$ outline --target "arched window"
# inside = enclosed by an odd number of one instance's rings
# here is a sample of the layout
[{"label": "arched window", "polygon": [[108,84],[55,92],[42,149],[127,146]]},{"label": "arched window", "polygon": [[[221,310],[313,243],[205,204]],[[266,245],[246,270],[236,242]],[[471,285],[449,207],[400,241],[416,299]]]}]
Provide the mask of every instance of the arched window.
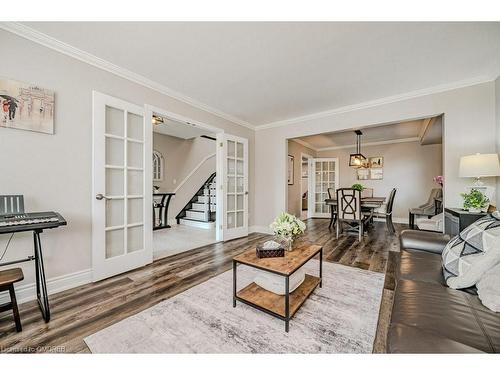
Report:
[{"label": "arched window", "polygon": [[162,181],[163,179],[164,160],[162,154],[154,149],[153,154],[153,181]]}]

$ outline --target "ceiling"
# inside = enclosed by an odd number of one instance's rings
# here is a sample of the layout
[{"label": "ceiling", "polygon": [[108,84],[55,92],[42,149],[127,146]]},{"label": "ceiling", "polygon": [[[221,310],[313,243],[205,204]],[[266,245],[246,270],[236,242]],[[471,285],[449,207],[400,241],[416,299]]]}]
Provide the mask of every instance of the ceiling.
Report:
[{"label": "ceiling", "polygon": [[192,139],[204,135],[214,137],[216,136],[214,134],[201,128],[196,125],[190,123],[186,123],[164,117],[163,117],[163,123],[159,124],[155,124],[153,121],[153,132],[165,135],[167,135],[183,139]]},{"label": "ceiling", "polygon": [[56,39],[156,82],[180,94],[252,125],[256,126],[441,85],[482,77],[496,77],[499,73],[500,49],[500,23],[473,22],[461,23],[403,23],[277,22],[265,23],[243,22],[200,22],[196,23],[174,22],[35,23],[31,22],[24,24]]},{"label": "ceiling", "polygon": [[[423,144],[434,144],[442,142],[442,119],[440,116],[432,119],[425,119],[398,123],[367,127],[362,129],[361,144],[365,146],[372,144],[376,144],[409,141],[419,141]],[[315,150],[321,150],[343,148],[354,147],[356,143],[356,135],[352,129],[348,131],[333,132],[297,138],[303,144]]]}]

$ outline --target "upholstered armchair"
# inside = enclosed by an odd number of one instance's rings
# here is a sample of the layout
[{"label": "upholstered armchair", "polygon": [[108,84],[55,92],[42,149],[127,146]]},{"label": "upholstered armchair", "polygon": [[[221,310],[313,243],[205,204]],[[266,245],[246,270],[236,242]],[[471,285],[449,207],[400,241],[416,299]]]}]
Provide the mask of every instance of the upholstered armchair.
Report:
[{"label": "upholstered armchair", "polygon": [[414,229],[415,216],[426,216],[430,218],[436,214],[435,205],[435,198],[442,198],[442,188],[433,188],[426,203],[414,208],[409,209],[409,222],[410,228]]}]

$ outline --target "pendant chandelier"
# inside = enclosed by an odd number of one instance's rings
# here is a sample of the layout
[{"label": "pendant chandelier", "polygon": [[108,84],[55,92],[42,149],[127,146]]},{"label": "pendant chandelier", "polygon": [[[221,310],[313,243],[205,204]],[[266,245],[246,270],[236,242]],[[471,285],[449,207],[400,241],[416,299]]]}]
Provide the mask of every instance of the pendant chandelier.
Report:
[{"label": "pendant chandelier", "polygon": [[350,154],[349,165],[350,167],[359,168],[363,166],[367,160],[365,156],[361,154],[361,138],[362,132],[359,130],[355,130],[356,138],[356,153],[352,154]]}]

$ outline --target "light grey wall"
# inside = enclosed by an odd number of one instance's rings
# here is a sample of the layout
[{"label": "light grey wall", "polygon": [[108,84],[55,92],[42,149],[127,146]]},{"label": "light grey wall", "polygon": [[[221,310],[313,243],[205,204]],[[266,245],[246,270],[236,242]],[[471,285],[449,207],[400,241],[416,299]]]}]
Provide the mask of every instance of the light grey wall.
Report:
[{"label": "light grey wall", "polygon": [[318,157],[339,157],[339,187],[349,187],[356,183],[361,183],[366,187],[374,189],[374,196],[383,196],[388,197],[390,192],[393,188],[397,189],[394,206],[394,221],[407,222],[408,209],[426,203],[431,189],[438,186],[433,181],[433,177],[442,174],[442,145],[433,145],[421,146],[419,142],[409,142],[405,143],[397,143],[375,146],[362,146],[362,153],[367,157],[373,157],[380,156],[384,157],[383,180],[357,180],[356,170],[348,166],[350,153],[354,153],[356,148],[326,151],[318,152]]},{"label": "light grey wall", "polygon": [[288,199],[287,212],[288,212],[300,218],[301,212],[301,155],[302,153],[310,155],[315,158],[316,152],[313,150],[304,146],[293,141],[288,141],[288,155],[294,156],[294,185],[288,185]]},{"label": "light grey wall", "polygon": [[[256,151],[255,155],[256,175],[255,186],[258,199],[254,210],[257,214],[256,225],[267,226],[278,213],[287,207],[286,161],[287,147],[287,138],[292,138],[340,130],[345,130],[377,124],[384,124],[434,116],[444,114],[444,171],[445,182],[444,197],[446,206],[459,206],[463,203],[460,194],[472,181],[458,177],[459,156],[480,152],[495,152],[496,147],[495,98],[495,82],[484,83],[434,94],[424,95],[394,102],[341,112],[318,118],[307,119],[279,127],[257,130],[256,135]],[[494,179],[485,179],[486,184],[495,184]]]},{"label": "light grey wall", "polygon": [[[0,74],[6,78],[32,83],[55,91],[55,135],[50,135],[4,128],[0,128],[0,189],[2,194],[24,194],[26,209],[30,211],[54,210],[60,212],[68,221],[67,227],[45,231],[42,236],[48,278],[74,273],[91,268],[92,136],[92,89],[141,105],[149,104],[222,129],[229,133],[249,139],[249,154],[254,154],[254,131],[237,125],[217,116],[82,62],[0,29],[1,60]],[[32,239],[29,234],[16,234],[4,261],[25,257],[32,253]],[[250,156],[249,208],[254,208],[253,169],[253,156]],[[24,284],[34,282],[33,263],[21,264],[25,275]],[[0,236],[0,250],[5,246],[7,236]],[[252,212],[248,221],[253,222]]]},{"label": "light grey wall", "polygon": [[[191,139],[183,139],[158,133],[153,133],[153,149],[158,151],[163,155],[165,168],[162,181],[154,181],[153,185],[160,186],[160,191],[165,192],[173,192],[177,187],[193,170],[198,164],[208,156],[216,153],[216,142],[209,139],[199,137]],[[213,172],[215,172],[215,158],[213,158]]]}]

